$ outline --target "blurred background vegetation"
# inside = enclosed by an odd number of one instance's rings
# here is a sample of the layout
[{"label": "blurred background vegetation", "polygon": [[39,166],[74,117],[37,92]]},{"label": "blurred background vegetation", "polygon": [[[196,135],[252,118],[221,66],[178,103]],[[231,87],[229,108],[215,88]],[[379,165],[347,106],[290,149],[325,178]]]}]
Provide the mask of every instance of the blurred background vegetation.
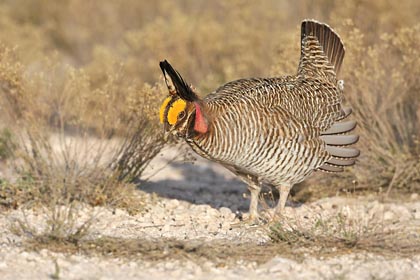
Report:
[{"label": "blurred background vegetation", "polygon": [[[0,145],[2,161],[11,158],[16,162],[22,178],[34,180],[43,186],[66,182],[75,187],[75,194],[88,182],[101,190],[109,188],[110,183],[97,178],[130,179],[140,175],[144,167],[163,146],[157,116],[158,104],[166,93],[157,64],[160,60],[167,59],[204,95],[224,83],[239,78],[254,76],[271,76],[295,73],[299,56],[300,21],[305,18],[313,18],[327,23],[339,33],[345,44],[347,51],[340,78],[345,80],[346,101],[352,105],[359,123],[361,157],[357,166],[344,176],[352,183],[337,183],[334,187],[320,183],[332,193],[345,187],[378,192],[405,191],[409,193],[419,191],[420,171],[420,52],[420,1],[359,0],[345,1],[323,0],[302,0],[290,1],[270,0],[256,1],[234,0],[225,1],[183,0],[142,1],[134,0],[111,1],[103,0],[1,0],[0,5],[0,126],[3,130]],[[88,145],[85,152],[81,151],[79,141],[72,144],[59,135],[107,139],[128,139],[115,148],[93,148]],[[79,158],[95,158],[92,170],[78,163]],[[105,150],[120,151],[102,160]],[[119,171],[118,175],[105,171],[109,166]],[[60,141],[62,149],[54,149],[54,141]],[[68,187],[60,187],[60,193],[68,193]],[[48,178],[62,174],[52,183]],[[94,203],[98,203],[96,188]],[[76,177],[87,179],[81,183]],[[54,134],[58,140],[51,140]]]}]

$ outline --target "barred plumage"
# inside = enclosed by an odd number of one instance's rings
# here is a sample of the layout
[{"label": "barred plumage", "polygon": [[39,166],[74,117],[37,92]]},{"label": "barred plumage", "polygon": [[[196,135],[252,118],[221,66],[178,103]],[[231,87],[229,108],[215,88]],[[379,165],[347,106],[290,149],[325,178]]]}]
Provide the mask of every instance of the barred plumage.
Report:
[{"label": "barred plumage", "polygon": [[187,84],[176,70],[166,60],[160,63],[170,94],[161,107],[161,118],[167,132],[182,138],[201,156],[220,163],[236,174],[249,185],[251,195],[250,218],[256,218],[259,192],[263,183],[279,188],[280,198],[277,208],[278,213],[284,208],[289,191],[293,185],[302,181],[315,170],[334,172],[342,171],[344,166],[353,165],[359,153],[357,149],[345,147],[358,142],[358,136],[346,134],[355,128],[356,121],[344,121],[351,113],[351,108],[342,108],[343,82],[336,79],[342,63],[345,50],[340,38],[328,25],[312,20],[304,20],[302,24],[302,39],[301,56],[297,75],[272,78],[257,78],[243,79],[227,83],[210,94],[203,99],[199,99],[192,88]]}]

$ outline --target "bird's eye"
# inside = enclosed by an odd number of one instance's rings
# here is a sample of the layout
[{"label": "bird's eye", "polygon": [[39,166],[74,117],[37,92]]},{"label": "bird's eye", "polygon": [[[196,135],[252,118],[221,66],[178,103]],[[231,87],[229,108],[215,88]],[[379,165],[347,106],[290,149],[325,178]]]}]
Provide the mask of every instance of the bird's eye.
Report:
[{"label": "bird's eye", "polygon": [[178,119],[183,119],[185,116],[185,111],[181,111],[178,116]]}]

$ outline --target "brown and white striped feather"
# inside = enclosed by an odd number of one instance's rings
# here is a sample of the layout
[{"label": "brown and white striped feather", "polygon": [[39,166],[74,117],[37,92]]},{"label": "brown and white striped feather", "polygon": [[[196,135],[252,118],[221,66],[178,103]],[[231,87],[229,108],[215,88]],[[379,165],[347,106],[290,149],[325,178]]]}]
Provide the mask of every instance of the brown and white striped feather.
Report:
[{"label": "brown and white striped feather", "polygon": [[343,88],[339,83],[336,76],[341,66],[345,50],[340,38],[330,27],[312,20],[305,20],[302,24],[302,39],[301,56],[297,75],[272,78],[254,78],[237,80],[226,84],[204,98],[203,103],[211,120],[208,133],[186,140],[198,154],[227,166],[229,169],[254,176],[260,180],[273,185],[294,184],[304,180],[313,170],[318,169],[330,172],[342,171],[343,166],[353,165],[359,153],[357,149],[346,147],[358,141],[358,137],[346,134],[355,128],[355,122],[343,120],[351,113],[351,109],[341,107],[343,96]]}]

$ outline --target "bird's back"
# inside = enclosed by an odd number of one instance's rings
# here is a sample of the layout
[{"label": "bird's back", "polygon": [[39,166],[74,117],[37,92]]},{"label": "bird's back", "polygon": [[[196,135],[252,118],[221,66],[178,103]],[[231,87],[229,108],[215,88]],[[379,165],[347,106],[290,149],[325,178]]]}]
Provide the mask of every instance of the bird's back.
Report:
[{"label": "bird's back", "polygon": [[226,110],[230,110],[232,105],[236,103],[244,103],[248,105],[250,110],[258,105],[270,108],[280,107],[298,119],[321,131],[325,130],[331,126],[341,114],[342,91],[336,85],[327,80],[319,78],[303,78],[298,75],[294,76],[289,76],[270,78],[257,78],[243,79],[227,83],[209,95],[204,99],[210,108],[222,115]]}]

